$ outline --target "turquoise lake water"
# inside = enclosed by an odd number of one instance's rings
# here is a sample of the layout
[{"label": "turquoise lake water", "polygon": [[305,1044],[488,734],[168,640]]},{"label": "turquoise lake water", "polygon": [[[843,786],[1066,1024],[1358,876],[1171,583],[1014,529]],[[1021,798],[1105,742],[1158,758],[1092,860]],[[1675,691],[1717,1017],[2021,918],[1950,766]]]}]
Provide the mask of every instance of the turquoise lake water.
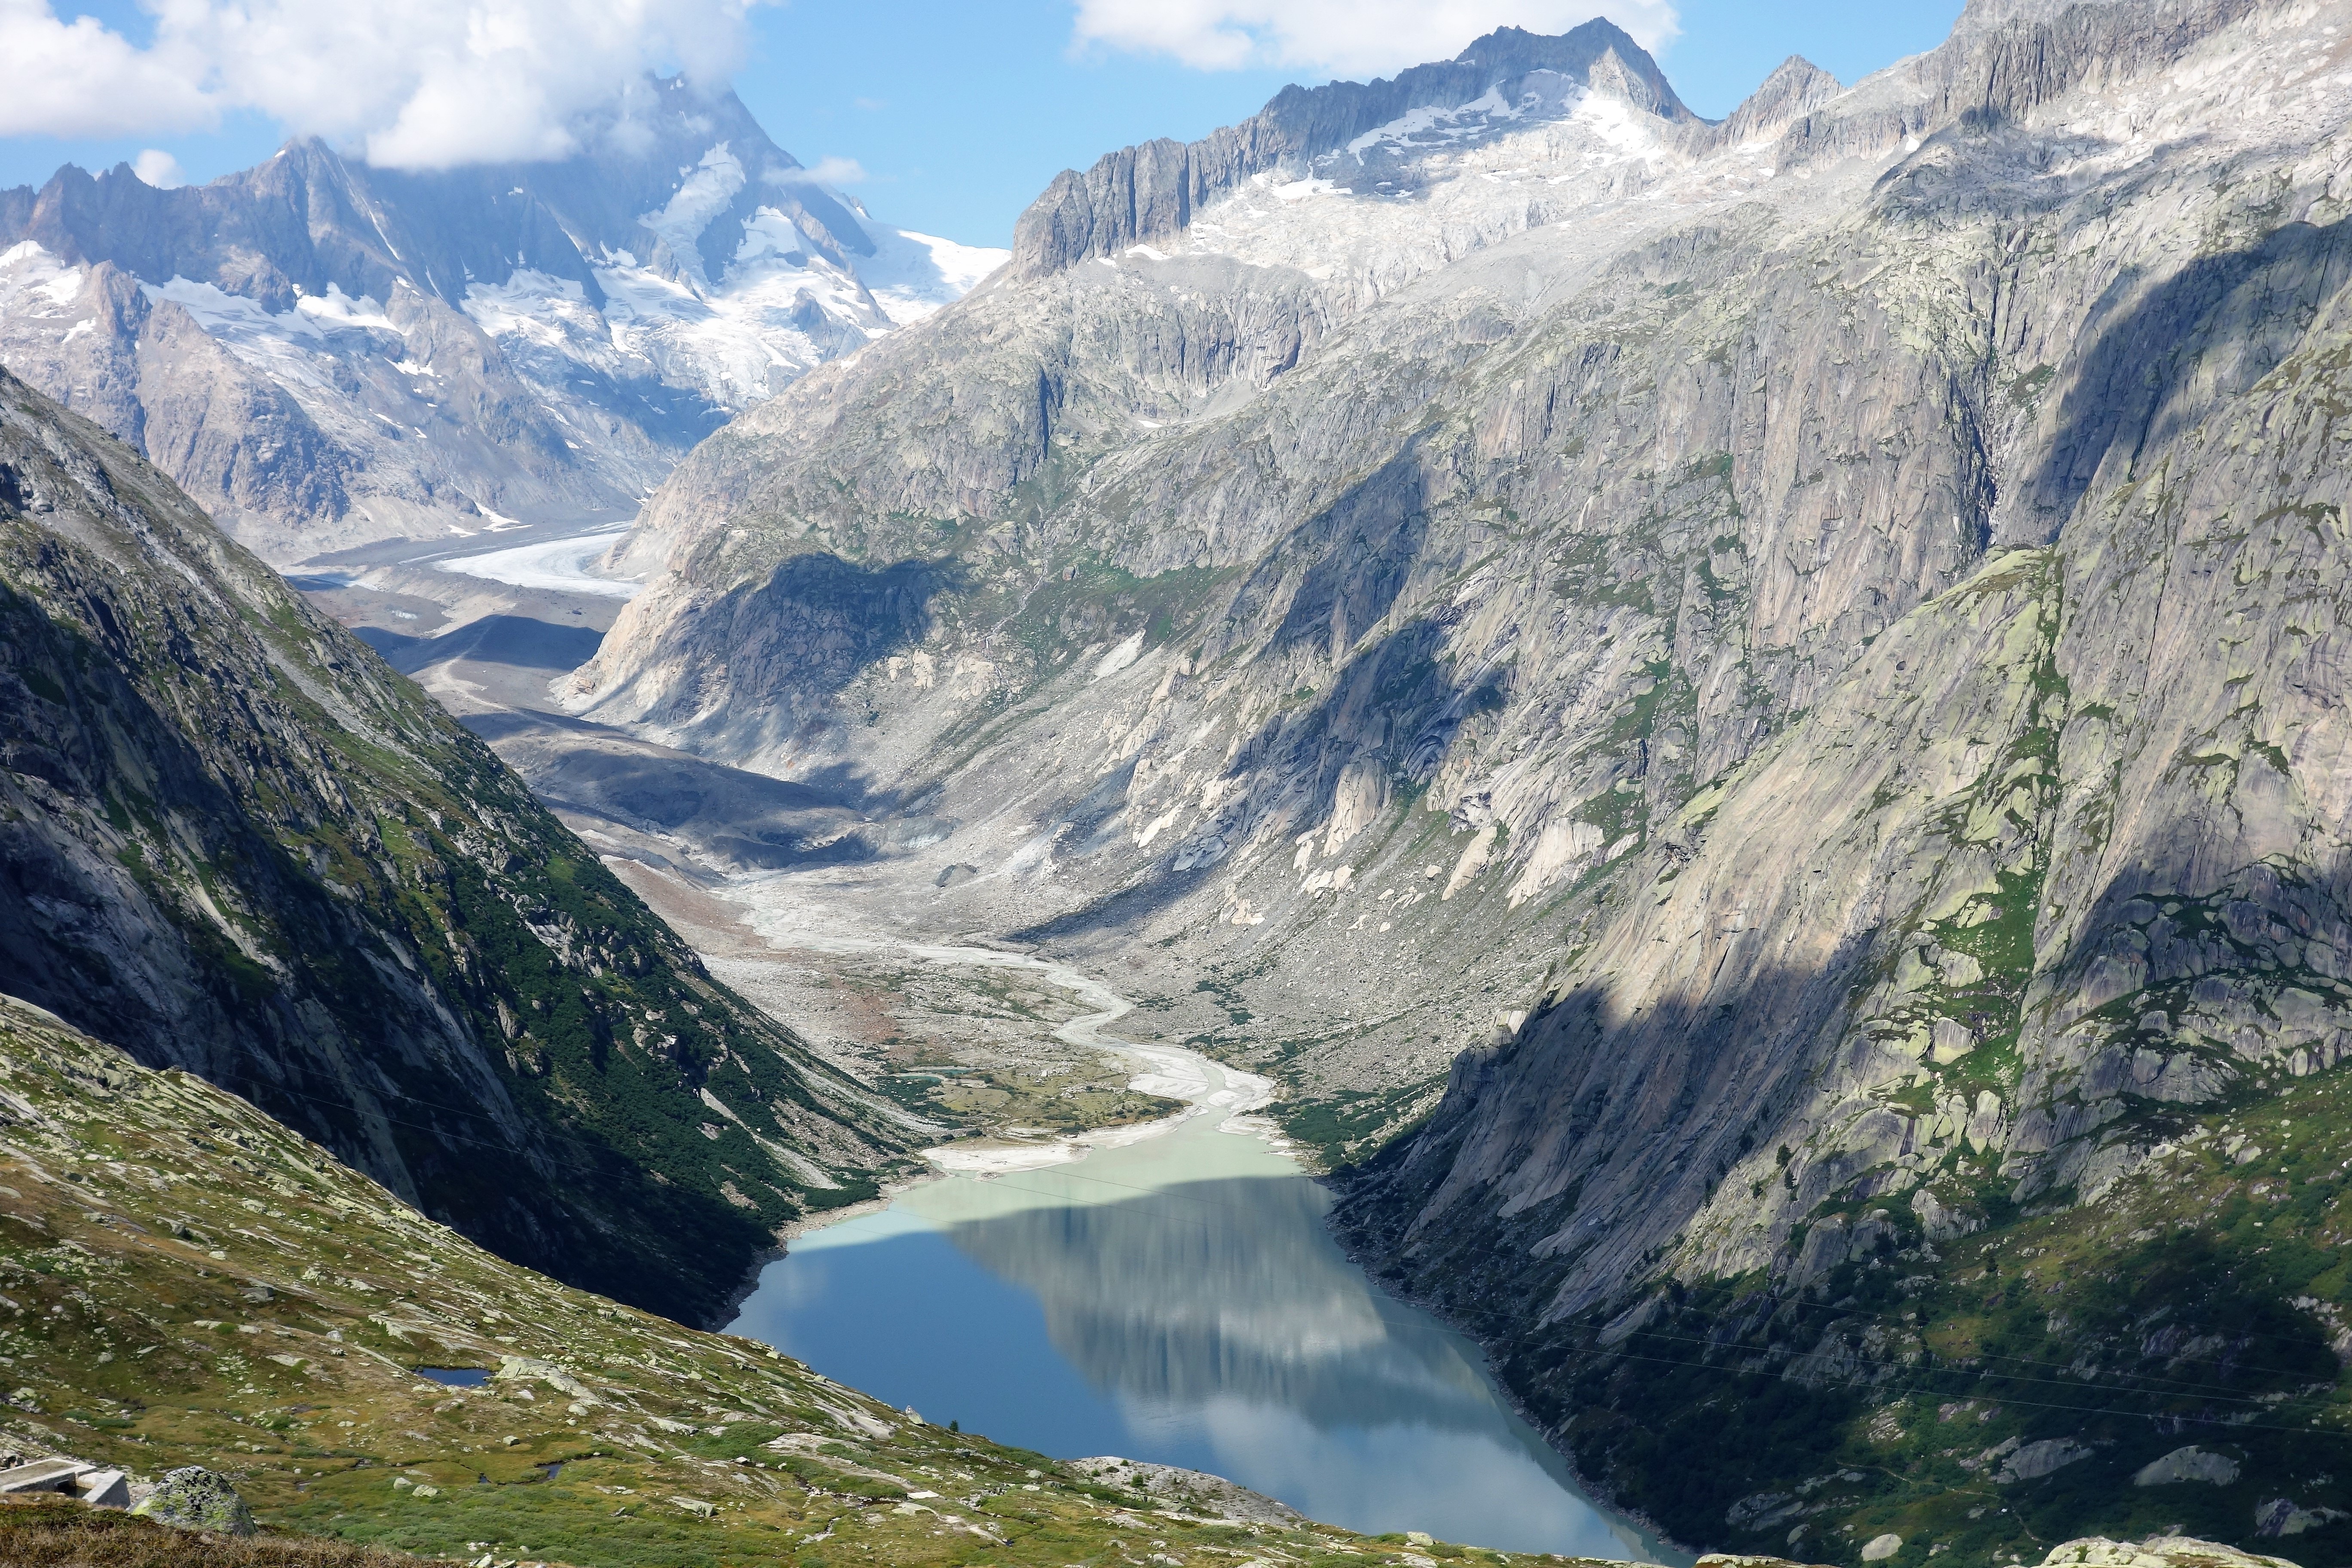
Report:
[{"label": "turquoise lake water", "polygon": [[1495,1549],[1687,1563],[1580,1496],[1560,1460],[1499,1396],[1475,1347],[1425,1313],[1385,1297],[1341,1252],[1321,1223],[1330,1196],[1261,1139],[1225,1131],[1213,1111],[1145,1142],[1094,1151],[1079,1163],[986,1176],[959,1173],[910,1189],[888,1207],[800,1237],[766,1270],[730,1331],[772,1343],[835,1378],[944,1424],[1064,1458],[1108,1454],[1215,1472],[1329,1522],[1369,1533],[1410,1530]]}]

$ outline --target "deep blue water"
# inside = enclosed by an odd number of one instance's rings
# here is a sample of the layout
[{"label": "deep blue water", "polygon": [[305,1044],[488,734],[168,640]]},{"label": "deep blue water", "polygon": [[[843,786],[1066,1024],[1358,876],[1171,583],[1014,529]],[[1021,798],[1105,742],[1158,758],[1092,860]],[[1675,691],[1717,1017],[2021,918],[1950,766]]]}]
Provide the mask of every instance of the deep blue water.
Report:
[{"label": "deep blue water", "polygon": [[419,1376],[449,1386],[470,1387],[486,1385],[489,1379],[489,1372],[479,1368],[452,1368],[430,1366],[421,1366],[412,1369]]}]

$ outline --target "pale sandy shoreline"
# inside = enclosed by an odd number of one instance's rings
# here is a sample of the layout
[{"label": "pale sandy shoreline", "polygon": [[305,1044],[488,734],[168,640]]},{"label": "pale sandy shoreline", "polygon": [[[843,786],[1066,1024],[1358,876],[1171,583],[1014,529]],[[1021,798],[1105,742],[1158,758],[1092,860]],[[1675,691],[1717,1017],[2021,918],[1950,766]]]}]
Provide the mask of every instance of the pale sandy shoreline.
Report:
[{"label": "pale sandy shoreline", "polygon": [[[1272,1102],[1272,1080],[1223,1065],[1186,1047],[1133,1042],[1105,1033],[1107,1026],[1134,1010],[1133,1004],[1089,973],[1050,959],[981,946],[910,941],[844,931],[836,919],[812,923],[804,902],[760,897],[781,880],[760,877],[731,881],[715,891],[719,899],[744,910],[740,921],[772,948],[821,951],[891,950],[931,963],[1027,972],[1048,985],[1070,992],[1090,1010],[1055,1027],[1053,1035],[1066,1044],[1128,1057],[1139,1066],[1128,1087],[1137,1091],[1187,1102],[1186,1110],[1153,1121],[1087,1130],[1039,1141],[998,1138],[961,1141],[922,1149],[917,1153],[941,1174],[993,1175],[1076,1163],[1094,1149],[1126,1147],[1166,1133],[1201,1115],[1223,1112],[1233,1131],[1284,1145],[1270,1121],[1251,1115]],[[811,1216],[793,1232],[802,1234],[887,1204],[880,1200]]]}]

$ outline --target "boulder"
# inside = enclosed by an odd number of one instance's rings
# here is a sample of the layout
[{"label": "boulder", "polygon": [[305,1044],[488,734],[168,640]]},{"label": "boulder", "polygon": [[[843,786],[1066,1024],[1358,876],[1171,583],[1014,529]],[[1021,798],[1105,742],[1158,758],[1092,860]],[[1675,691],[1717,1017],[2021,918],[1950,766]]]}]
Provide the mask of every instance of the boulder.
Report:
[{"label": "boulder", "polygon": [[2255,1531],[2260,1536],[2275,1537],[2299,1534],[2347,1517],[2344,1511],[2323,1506],[2302,1507],[2286,1498],[2276,1498],[2259,1504],[2254,1510]]},{"label": "boulder", "polygon": [[177,1528],[242,1536],[254,1535],[256,1527],[252,1513],[232,1486],[223,1478],[201,1467],[188,1467],[168,1472],[150,1495],[131,1510],[134,1513]]},{"label": "boulder", "polygon": [[562,1367],[546,1361],[512,1355],[501,1355],[499,1368],[492,1376],[492,1381],[502,1382],[541,1381],[560,1393],[592,1405],[600,1402],[592,1391]]},{"label": "boulder", "polygon": [[2007,1458],[1996,1478],[2002,1485],[2040,1478],[2091,1456],[2092,1450],[2070,1438],[2053,1438],[2028,1444],[2017,1449]]},{"label": "boulder", "polygon": [[2228,1457],[2189,1446],[2173,1450],[2143,1467],[2134,1474],[2133,1484],[2140,1489],[2193,1480],[2225,1486],[2232,1483],[2239,1478],[2240,1466]]}]

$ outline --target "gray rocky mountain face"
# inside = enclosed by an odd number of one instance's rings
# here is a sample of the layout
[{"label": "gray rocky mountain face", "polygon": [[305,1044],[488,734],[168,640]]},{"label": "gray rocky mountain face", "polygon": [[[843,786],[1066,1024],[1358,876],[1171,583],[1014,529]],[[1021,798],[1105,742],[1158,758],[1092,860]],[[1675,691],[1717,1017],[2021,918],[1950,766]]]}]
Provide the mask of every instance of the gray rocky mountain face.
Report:
[{"label": "gray rocky mountain face", "polygon": [[568,517],[625,516],[697,439],[807,370],[950,300],[1002,258],[877,224],[775,146],[730,92],[708,98],[678,79],[639,84],[573,159],[422,174],[373,169],[315,141],[291,143],[264,165],[199,186],[159,191],[122,167],[94,176],[68,166],[43,187],[0,194],[0,362],[151,456],[248,544],[286,562],[388,536],[429,537]]},{"label": "gray rocky mountain face", "polygon": [[1256,176],[1280,174],[1305,178],[1357,141],[1419,115],[1450,117],[1474,104],[1490,113],[1512,113],[1521,106],[1518,89],[1538,76],[1609,90],[1614,98],[1674,125],[1696,123],[1647,54],[1611,22],[1598,18],[1556,38],[1507,26],[1479,40],[1455,60],[1420,66],[1370,85],[1339,81],[1322,89],[1286,88],[1255,117],[1188,145],[1163,139],[1108,154],[1083,174],[1066,171],[1022,216],[1014,233],[1014,272],[1042,277],[1085,259],[1114,257],[1136,244],[1175,239],[1189,227],[1197,210],[1213,205]]},{"label": "gray rocky mountain face", "polygon": [[215,528],[170,481],[113,438],[0,371],[0,984],[154,1066],[184,1068],[243,1096],[437,1218],[541,1271],[688,1319],[718,1317],[778,1228],[812,1211],[867,1195],[907,1139],[898,1118],[812,1054],[800,1038],[727,990],[473,735]]},{"label": "gray rocky mountain face", "polygon": [[[1261,157],[1225,140],[1131,151],[1058,183],[1024,221],[1015,269],[932,321],[818,373],[707,441],[652,500],[627,559],[663,569],[574,683],[574,701],[683,746],[961,825],[907,866],[943,913],[1125,963],[1208,1039],[1284,1076],[1298,1131],[1353,1170],[1341,1223],[1373,1267],[1498,1345],[1507,1378],[1586,1469],[1678,1533],[1853,1557],[1885,1538],[2004,1553],[2052,1531],[2179,1523],[2223,1538],[2344,1527],[2321,1510],[2352,1458],[2312,1429],[2336,1383],[2335,1068],[2352,1047],[2341,658],[2352,342],[2352,15],[2251,0],[1973,5],[1946,45],[1841,92],[1796,61],[1721,127],[1695,124],[1635,70],[1491,48],[1379,126],[1351,117],[1364,89],[1279,99],[1253,130],[1330,123]],[[2231,1487],[2132,1488],[2187,1424],[2266,1412]],[[2008,1503],[1945,1506],[1980,1479]]]}]

